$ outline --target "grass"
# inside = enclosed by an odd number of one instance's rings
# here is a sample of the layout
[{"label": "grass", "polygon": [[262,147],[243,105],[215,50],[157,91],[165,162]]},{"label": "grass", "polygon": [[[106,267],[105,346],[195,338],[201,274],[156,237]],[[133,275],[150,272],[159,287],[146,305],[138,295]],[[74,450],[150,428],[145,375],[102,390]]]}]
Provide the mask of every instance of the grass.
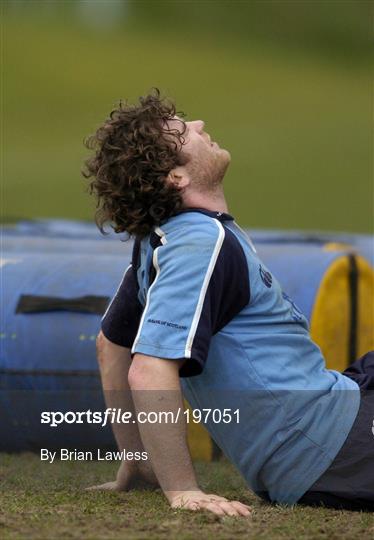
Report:
[{"label": "grass", "polygon": [[84,487],[114,478],[117,464],[105,462],[56,462],[50,465],[40,462],[38,455],[26,453],[18,455],[1,454],[0,479],[1,483],[0,502],[0,536],[2,540],[15,539],[47,540],[60,539],[158,539],[175,538],[186,540],[199,538],[219,540],[237,538],[273,539],[348,540],[355,538],[362,540],[374,538],[374,514],[333,510],[322,508],[269,506],[261,501],[247,489],[239,476],[227,462],[196,464],[201,486],[205,489],[232,498],[238,499],[252,506],[252,515],[248,518],[220,518],[208,513],[197,513],[170,509],[160,491],[136,491],[127,493],[85,492]]}]

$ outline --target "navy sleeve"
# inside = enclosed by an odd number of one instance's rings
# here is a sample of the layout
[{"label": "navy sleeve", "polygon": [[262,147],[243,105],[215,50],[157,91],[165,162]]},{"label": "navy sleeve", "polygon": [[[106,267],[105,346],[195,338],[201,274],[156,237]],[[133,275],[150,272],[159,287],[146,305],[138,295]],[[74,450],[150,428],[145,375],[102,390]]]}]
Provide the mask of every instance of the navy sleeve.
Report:
[{"label": "navy sleeve", "polygon": [[138,330],[140,320],[142,315],[143,307],[138,298],[138,293],[139,289],[136,274],[136,267],[134,267],[134,254],[133,261],[127,269],[120,284],[103,317],[101,323],[101,329],[106,338],[112,342],[123,347],[131,348]]}]

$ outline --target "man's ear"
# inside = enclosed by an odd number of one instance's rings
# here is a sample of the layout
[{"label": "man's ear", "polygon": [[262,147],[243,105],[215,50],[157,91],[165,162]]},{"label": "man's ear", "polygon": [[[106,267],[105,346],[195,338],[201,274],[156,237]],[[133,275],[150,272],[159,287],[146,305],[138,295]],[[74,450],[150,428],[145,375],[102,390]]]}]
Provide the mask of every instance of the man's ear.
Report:
[{"label": "man's ear", "polygon": [[190,184],[190,178],[185,168],[185,167],[180,166],[175,168],[170,171],[167,177],[167,181],[177,187],[181,189],[183,189],[189,186]]}]

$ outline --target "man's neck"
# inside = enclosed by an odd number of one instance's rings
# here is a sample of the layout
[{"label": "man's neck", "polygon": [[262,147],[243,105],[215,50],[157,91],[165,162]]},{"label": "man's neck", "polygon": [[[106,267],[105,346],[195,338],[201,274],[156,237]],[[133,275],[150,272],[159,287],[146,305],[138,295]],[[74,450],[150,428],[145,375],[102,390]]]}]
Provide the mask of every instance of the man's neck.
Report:
[{"label": "man's neck", "polygon": [[207,193],[196,193],[185,194],[183,198],[184,206],[188,208],[200,208],[212,211],[215,211],[224,213],[228,213],[228,208],[223,191],[224,190],[218,190],[213,192]]}]

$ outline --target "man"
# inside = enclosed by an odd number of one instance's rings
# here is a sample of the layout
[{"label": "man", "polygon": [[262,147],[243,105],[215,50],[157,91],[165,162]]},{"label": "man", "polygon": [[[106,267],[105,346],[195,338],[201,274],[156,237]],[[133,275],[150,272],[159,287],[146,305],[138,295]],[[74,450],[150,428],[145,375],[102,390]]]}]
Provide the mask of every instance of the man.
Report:
[{"label": "man", "polygon": [[370,463],[374,456],[374,438],[368,425],[374,415],[372,393],[364,394],[361,388],[373,387],[374,357],[368,354],[343,374],[326,369],[320,349],[311,341],[306,320],[260,259],[251,241],[228,213],[222,182],[230,160],[230,153],[211,140],[202,121],[184,122],[173,104],[161,98],[157,89],[134,106],[120,104],[87,143],[96,152],[87,162],[85,174],[98,201],[97,222],[101,229],[108,220],[117,232],[126,232],[135,237],[132,262],[102,320],[102,330],[98,338],[98,357],[107,406],[138,413],[173,413],[176,422],[113,424],[118,448],[148,453],[149,461],[123,462],[115,481],[96,488],[127,490],[144,482],[154,485],[158,482],[172,507],[182,507],[193,510],[206,509],[220,515],[248,515],[250,509],[240,502],[205,493],[198,487],[186,439],[186,417],[183,411],[182,391],[193,408],[222,411],[218,419],[210,415],[205,424],[214,439],[256,493],[266,500],[288,504],[302,503],[354,508],[374,507],[374,469]]}]

